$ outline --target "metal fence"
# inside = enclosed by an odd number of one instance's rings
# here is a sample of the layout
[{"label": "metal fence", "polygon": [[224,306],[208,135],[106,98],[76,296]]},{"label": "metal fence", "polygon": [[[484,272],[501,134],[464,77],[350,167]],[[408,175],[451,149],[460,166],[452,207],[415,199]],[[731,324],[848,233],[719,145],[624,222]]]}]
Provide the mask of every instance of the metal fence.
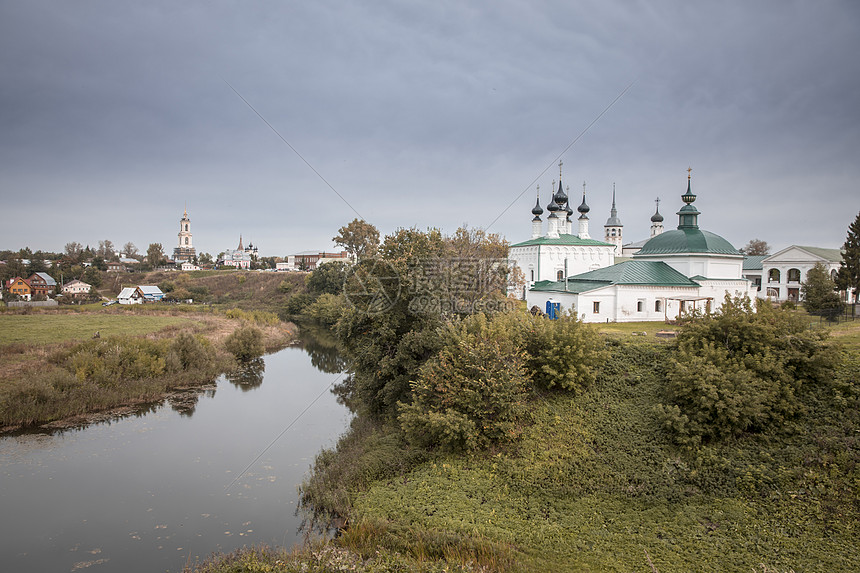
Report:
[{"label": "metal fence", "polygon": [[18,301],[8,302],[7,305],[9,307],[47,307],[57,306],[58,302],[55,300],[47,300],[45,301]]}]

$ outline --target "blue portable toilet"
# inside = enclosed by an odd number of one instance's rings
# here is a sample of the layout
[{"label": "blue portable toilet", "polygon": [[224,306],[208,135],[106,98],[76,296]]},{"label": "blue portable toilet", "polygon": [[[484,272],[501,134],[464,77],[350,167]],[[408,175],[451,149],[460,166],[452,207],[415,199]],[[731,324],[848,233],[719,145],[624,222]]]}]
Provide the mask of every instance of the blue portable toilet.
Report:
[{"label": "blue portable toilet", "polygon": [[554,320],[558,319],[561,313],[560,302],[554,302],[551,300],[546,301],[546,313],[549,319]]}]

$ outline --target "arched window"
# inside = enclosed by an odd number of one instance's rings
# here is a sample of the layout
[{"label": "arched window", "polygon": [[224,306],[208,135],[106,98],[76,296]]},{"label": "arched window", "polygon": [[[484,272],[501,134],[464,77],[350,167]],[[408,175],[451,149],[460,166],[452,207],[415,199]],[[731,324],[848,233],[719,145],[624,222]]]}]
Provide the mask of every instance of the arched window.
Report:
[{"label": "arched window", "polygon": [[187,224],[185,224],[185,231],[187,232],[189,229],[189,225]]},{"label": "arched window", "polygon": [[768,273],[768,282],[774,282],[779,283],[780,281],[780,272],[779,270],[774,268],[775,269],[770,269]]},{"label": "arched window", "polygon": [[834,269],[830,272],[831,280],[833,280],[835,282],[837,279],[838,274],[836,270]]},{"label": "arched window", "polygon": [[535,280],[535,272],[533,268],[530,272],[530,280],[533,281]]},{"label": "arched window", "polygon": [[188,245],[189,243],[189,238],[187,237],[185,237],[185,244]]},{"label": "arched window", "polygon": [[787,274],[788,282],[800,282],[801,278],[801,274],[800,269],[794,268],[789,269]]},{"label": "arched window", "polygon": [[656,300],[655,303],[655,312],[660,312],[662,309],[662,305],[660,300]]},{"label": "arched window", "polygon": [[561,280],[564,278],[563,274],[563,270],[558,270],[557,273],[557,280]]}]

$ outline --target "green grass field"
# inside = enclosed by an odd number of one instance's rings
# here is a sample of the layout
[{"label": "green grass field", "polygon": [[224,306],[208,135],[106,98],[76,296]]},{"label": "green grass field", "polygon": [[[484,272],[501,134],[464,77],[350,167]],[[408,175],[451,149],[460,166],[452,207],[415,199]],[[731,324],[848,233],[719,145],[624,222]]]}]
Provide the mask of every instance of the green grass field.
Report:
[{"label": "green grass field", "polygon": [[29,315],[15,314],[0,314],[0,345],[20,343],[31,344],[49,344],[69,341],[90,339],[98,331],[101,337],[119,335],[145,335],[162,329],[168,326],[177,325],[187,322],[189,318],[178,316],[157,316],[147,315],[102,313],[94,314],[77,314],[42,313]]}]

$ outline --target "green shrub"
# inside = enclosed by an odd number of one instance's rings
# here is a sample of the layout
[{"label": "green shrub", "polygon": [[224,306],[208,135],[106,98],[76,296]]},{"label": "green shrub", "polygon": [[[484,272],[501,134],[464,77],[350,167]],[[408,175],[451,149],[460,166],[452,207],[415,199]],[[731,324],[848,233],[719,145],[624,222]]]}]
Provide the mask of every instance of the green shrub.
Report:
[{"label": "green shrub", "polygon": [[838,355],[834,348],[825,345],[826,331],[808,329],[803,320],[760,301],[754,311],[748,299],[731,299],[727,297],[720,314],[697,318],[682,328],[677,340],[677,349],[668,366],[668,403],[657,407],[667,427],[679,442],[694,445],[704,440],[759,431],[797,415],[802,410],[800,394],[806,384],[824,381],[837,363]]},{"label": "green shrub", "polygon": [[539,316],[523,315],[529,317],[523,333],[525,349],[528,355],[526,362],[536,386],[548,389],[556,387],[567,391],[586,388],[595,380],[597,368],[607,357],[603,349],[604,344],[595,330],[585,325],[572,316],[563,316],[556,320],[549,320]]},{"label": "green shrub", "polygon": [[225,343],[225,348],[229,352],[240,362],[245,362],[262,355],[265,350],[263,343],[263,334],[258,328],[250,325],[246,325],[237,329],[226,338]]},{"label": "green shrub", "polygon": [[166,341],[155,341],[143,338],[121,337],[111,337],[111,338],[99,339],[80,344],[73,350],[66,363],[68,369],[73,372],[79,381],[90,381],[102,388],[119,386],[124,380],[157,377],[165,372]]},{"label": "green shrub", "polygon": [[172,342],[168,356],[168,360],[172,360],[175,355],[176,365],[179,370],[201,369],[206,367],[214,359],[214,350],[209,342],[206,338],[186,332],[181,332]]},{"label": "green shrub", "polygon": [[460,324],[449,325],[444,335],[445,344],[438,354],[421,368],[417,379],[411,383],[413,400],[411,404],[400,403],[399,421],[406,435],[412,442],[426,446],[440,446],[444,449],[457,451],[482,449],[491,444],[510,440],[518,436],[518,423],[524,410],[524,403],[529,384],[524,353],[518,349],[513,337],[496,330],[482,313],[465,318]]},{"label": "green shrub", "polygon": [[285,305],[283,314],[287,317],[296,316],[301,314],[307,306],[308,306],[314,301],[314,297],[307,293],[297,293],[290,296]]},{"label": "green shrub", "polygon": [[302,315],[320,324],[329,326],[334,325],[343,313],[345,305],[344,300],[342,296],[325,293],[319,296],[319,298],[304,309]]}]

